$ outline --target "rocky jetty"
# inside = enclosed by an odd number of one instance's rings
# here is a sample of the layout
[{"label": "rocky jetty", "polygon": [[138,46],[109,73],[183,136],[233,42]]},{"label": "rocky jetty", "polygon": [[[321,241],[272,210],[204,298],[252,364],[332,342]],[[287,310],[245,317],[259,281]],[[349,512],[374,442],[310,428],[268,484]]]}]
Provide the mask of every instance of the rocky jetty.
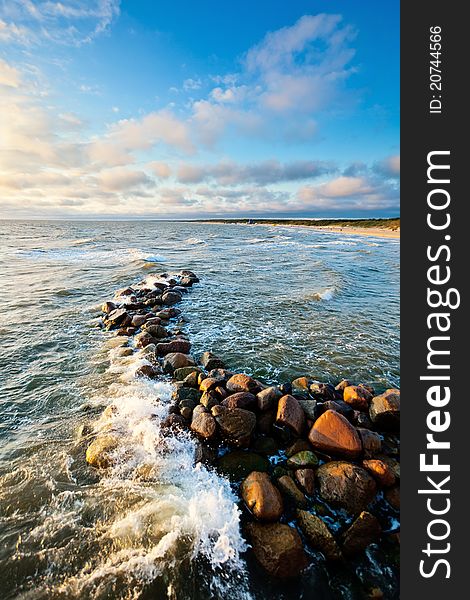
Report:
[{"label": "rocky jetty", "polygon": [[[320,382],[308,376],[277,383],[260,381],[251,374],[235,372],[209,349],[198,355],[191,354],[191,343],[184,331],[179,305],[199,278],[191,271],[185,270],[175,274],[163,273],[117,292],[115,298],[102,304],[102,327],[113,332],[122,339],[118,349],[123,357],[138,353],[141,359],[134,376],[171,381],[173,385],[173,402],[162,426],[194,436],[197,449],[195,459],[229,478],[239,497],[243,531],[251,546],[250,552],[265,571],[275,578],[296,578],[315,557],[328,562],[346,562],[360,555],[372,544],[385,553],[397,554],[399,494],[399,439],[400,393],[396,388],[378,393],[365,383],[339,382]],[[85,457],[90,466],[98,470],[108,468],[118,441],[112,433],[92,439]]]}]

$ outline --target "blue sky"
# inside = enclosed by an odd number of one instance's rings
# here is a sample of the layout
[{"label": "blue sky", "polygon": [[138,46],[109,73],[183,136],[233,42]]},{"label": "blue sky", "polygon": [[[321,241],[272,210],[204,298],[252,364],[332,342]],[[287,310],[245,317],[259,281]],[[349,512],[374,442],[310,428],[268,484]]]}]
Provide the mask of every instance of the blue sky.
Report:
[{"label": "blue sky", "polygon": [[113,217],[300,216],[397,216],[399,208],[399,1],[378,3],[367,0],[271,2],[162,1],[0,0],[0,142],[0,217]]}]

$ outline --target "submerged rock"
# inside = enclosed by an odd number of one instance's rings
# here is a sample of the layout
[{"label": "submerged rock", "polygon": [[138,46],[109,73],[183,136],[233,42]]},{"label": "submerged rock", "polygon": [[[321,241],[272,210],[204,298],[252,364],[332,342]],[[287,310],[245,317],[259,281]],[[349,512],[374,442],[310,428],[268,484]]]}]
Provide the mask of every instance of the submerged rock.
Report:
[{"label": "submerged rock", "polygon": [[369,473],[364,469],[356,465],[342,461],[334,461],[322,465],[317,469],[316,476],[321,497],[326,501],[346,509],[349,513],[356,514],[365,509],[375,496],[377,489],[375,481]]},{"label": "submerged rock", "polygon": [[245,526],[250,539],[254,555],[263,568],[272,576],[280,578],[289,578],[298,576],[307,565],[308,563],[307,557],[303,548],[300,536],[294,528],[288,525],[277,523],[270,524],[250,523]]},{"label": "submerged rock", "polygon": [[341,551],[336,541],[324,521],[319,517],[304,510],[297,510],[297,521],[300,528],[304,534],[310,546],[315,550],[321,551],[328,560],[338,560],[342,558]]},{"label": "submerged rock", "polygon": [[362,445],[361,440],[355,428],[348,422],[346,418],[337,412],[332,410],[328,410],[316,420],[309,434],[309,440],[313,447],[326,453],[332,453],[341,456],[352,458],[358,457],[362,450]]},{"label": "submerged rock", "polygon": [[283,512],[283,504],[281,495],[278,489],[272,484],[268,474],[265,472],[258,472],[256,471],[249,474],[247,478],[241,483],[241,495],[247,507],[258,520],[269,522],[279,520]]}]

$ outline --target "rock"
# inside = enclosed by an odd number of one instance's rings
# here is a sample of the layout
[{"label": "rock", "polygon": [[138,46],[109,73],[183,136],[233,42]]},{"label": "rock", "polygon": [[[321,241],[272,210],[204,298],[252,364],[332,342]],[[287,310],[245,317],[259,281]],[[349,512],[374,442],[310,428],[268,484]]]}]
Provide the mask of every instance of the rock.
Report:
[{"label": "rock", "polygon": [[204,439],[208,440],[213,438],[216,433],[216,423],[212,415],[208,413],[197,413],[193,418],[191,424],[191,430]]},{"label": "rock", "polygon": [[142,332],[135,336],[135,344],[137,348],[144,348],[150,344],[154,344],[156,340],[147,332]]},{"label": "rock", "polygon": [[305,423],[305,414],[297,399],[290,395],[285,395],[279,399],[276,419],[276,423],[287,427],[298,436],[302,435]]},{"label": "rock", "polygon": [[379,459],[387,465],[392,472],[395,477],[397,481],[400,480],[400,463],[395,459],[388,456],[382,455],[380,455],[376,457]]},{"label": "rock", "polygon": [[397,485],[390,488],[385,491],[384,496],[388,503],[396,510],[400,510],[400,489],[398,485]]},{"label": "rock", "polygon": [[128,287],[117,291],[115,295],[116,295],[116,297],[128,296],[132,296],[135,292],[134,288]]},{"label": "rock", "polygon": [[343,415],[346,419],[351,420],[354,415],[354,410],[348,404],[341,400],[337,400],[333,401],[329,400],[318,405],[319,412],[322,413],[326,412],[328,410],[333,410]]},{"label": "rock", "polygon": [[241,495],[247,507],[258,520],[267,522],[279,520],[283,512],[283,504],[281,495],[279,491],[271,482],[269,476],[266,472],[260,472],[254,471],[241,483]]},{"label": "rock", "polygon": [[166,343],[158,343],[156,346],[156,351],[158,356],[165,356],[171,353],[176,353],[189,354],[191,348],[191,344],[189,341],[178,339],[180,340],[174,340],[170,342]]},{"label": "rock", "polygon": [[277,405],[278,400],[282,397],[282,393],[280,391],[277,387],[272,386],[264,389],[257,394],[257,404],[260,411],[265,411],[269,410],[273,408]]},{"label": "rock", "polygon": [[190,366],[194,366],[194,360],[188,355],[181,353],[170,353],[165,356],[163,362],[163,369],[165,373],[173,373],[177,369],[184,367]]},{"label": "rock", "polygon": [[231,481],[240,481],[253,471],[257,471],[268,472],[270,464],[266,458],[256,453],[243,451],[239,450],[235,450],[220,457],[217,461],[217,467],[218,471],[225,475],[227,475]]},{"label": "rock", "polygon": [[372,422],[368,414],[369,413],[358,411],[354,411],[354,415],[352,421],[355,425],[356,427],[360,427],[368,429],[371,429],[373,426]]},{"label": "rock", "polygon": [[152,313],[148,313],[145,315],[144,316],[146,320],[145,323],[146,323],[146,327],[152,325],[159,325],[161,324],[161,320],[159,317],[153,316],[152,317]]},{"label": "rock", "polygon": [[150,325],[146,323],[142,328],[142,331],[144,331],[149,334],[155,339],[159,339],[167,337],[168,333],[166,329],[166,328],[161,325],[157,324]]},{"label": "rock", "polygon": [[357,431],[361,439],[363,449],[364,457],[366,458],[370,458],[381,452],[382,442],[380,436],[375,432],[362,428],[358,428]]},{"label": "rock", "polygon": [[364,510],[374,497],[377,489],[375,481],[366,470],[356,465],[342,461],[332,461],[322,465],[317,469],[316,476],[316,480],[319,486],[320,496],[326,501],[346,509],[349,513],[356,514]]},{"label": "rock", "polygon": [[310,446],[309,442],[303,439],[296,439],[295,442],[286,449],[286,456],[289,458],[294,455],[300,452],[307,450],[311,450],[311,446]]},{"label": "rock", "polygon": [[309,390],[311,395],[316,399],[320,401],[334,400],[336,398],[335,389],[331,384],[319,383],[320,382],[315,382],[310,385]]},{"label": "rock", "polygon": [[328,560],[338,560],[342,558],[341,551],[332,534],[323,520],[319,517],[304,510],[297,510],[297,521],[300,528],[304,534],[308,543],[314,550],[318,550],[322,552]]},{"label": "rock", "polygon": [[168,291],[162,294],[162,301],[164,305],[169,306],[171,306],[181,301],[182,299],[182,295],[180,292],[174,291]]},{"label": "rock", "polygon": [[213,368],[215,369],[211,369],[208,373],[208,377],[214,378],[218,380],[219,380],[220,383],[225,383],[234,373],[223,368]]},{"label": "rock", "polygon": [[335,390],[339,392],[343,392],[345,388],[353,384],[349,381],[350,380],[344,379],[342,381],[335,386]]},{"label": "rock", "polygon": [[129,317],[127,311],[123,308],[120,308],[113,310],[107,315],[106,322],[112,326],[116,326],[124,323]]},{"label": "rock", "polygon": [[146,316],[144,315],[135,315],[132,317],[131,324],[132,326],[138,328],[142,326],[146,321]]},{"label": "rock", "polygon": [[362,462],[362,466],[371,474],[380,486],[385,487],[390,487],[394,485],[396,481],[395,475],[392,470],[384,461],[377,459],[367,459]]},{"label": "rock", "polygon": [[235,374],[227,381],[226,386],[227,390],[231,393],[244,392],[248,392],[254,394],[260,391],[258,382],[250,376],[243,374]]},{"label": "rock", "polygon": [[224,399],[227,397],[227,393],[225,389],[220,385],[218,385],[218,386],[214,388],[214,392],[216,393],[219,398]]},{"label": "rock", "polygon": [[106,434],[104,435],[99,435],[88,447],[86,453],[86,460],[88,464],[97,468],[109,468],[113,463],[113,453],[116,449],[118,445],[118,440],[117,436],[110,434]]},{"label": "rock", "polygon": [[282,395],[287,395],[292,393],[292,384],[289,382],[285,383],[284,383],[278,386],[280,391],[281,391]]},{"label": "rock", "polygon": [[355,409],[363,411],[367,411],[369,408],[369,402],[371,401],[372,397],[371,393],[363,386],[346,386],[343,391],[343,397],[344,401]]},{"label": "rock", "polygon": [[183,402],[190,401],[192,408],[199,403],[201,395],[199,391],[193,388],[189,388],[182,386],[176,386],[171,398],[176,401],[179,405],[183,405]]},{"label": "rock", "polygon": [[358,457],[362,450],[361,440],[356,430],[347,420],[344,416],[332,410],[328,410],[317,419],[310,431],[308,438],[313,447],[321,451],[338,455],[350,458],[354,458]]},{"label": "rock", "polygon": [[180,413],[183,418],[187,420],[192,420],[193,408],[189,406],[182,406],[180,409]]},{"label": "rock", "polygon": [[160,368],[148,364],[144,364],[137,368],[134,374],[137,377],[146,377],[152,379],[156,378],[161,372]]},{"label": "rock", "polygon": [[218,386],[219,384],[219,380],[215,378],[207,377],[201,382],[201,383],[199,387],[200,390],[204,392],[208,391]]},{"label": "rock", "polygon": [[219,368],[224,369],[225,367],[223,361],[210,352],[206,350],[202,355],[200,359],[200,364],[208,371]]},{"label": "rock", "polygon": [[202,371],[198,368],[200,367],[192,366],[188,366],[190,367],[183,367],[175,370],[173,374],[174,378],[178,381],[182,381],[186,379],[186,377],[192,373],[199,373]]},{"label": "rock", "polygon": [[278,451],[278,447],[275,441],[272,437],[263,436],[257,438],[253,443],[251,447],[252,450],[261,454],[269,455],[273,455]]},{"label": "rock", "polygon": [[307,377],[300,377],[292,381],[291,386],[292,384],[292,389],[294,392],[298,390],[303,392],[307,392],[311,383],[311,379],[310,381]]},{"label": "rock", "polygon": [[106,314],[108,314],[117,309],[117,305],[115,303],[108,301],[104,303],[103,303],[101,307],[102,312]]},{"label": "rock", "polygon": [[213,392],[204,392],[201,397],[200,399],[200,403],[206,407],[207,409],[211,409],[215,406],[219,404],[219,400]]},{"label": "rock", "polygon": [[257,428],[259,432],[266,435],[271,435],[273,426],[275,419],[275,410],[269,410],[258,415],[257,420]]},{"label": "rock", "polygon": [[352,556],[357,554],[365,550],[367,546],[374,542],[380,537],[381,531],[381,527],[376,517],[368,512],[362,511],[342,537],[342,548],[345,555]]},{"label": "rock", "polygon": [[287,459],[287,466],[295,469],[299,468],[316,467],[318,464],[318,459],[316,455],[312,451],[308,450],[304,450],[297,453],[293,455]]},{"label": "rock", "polygon": [[183,382],[185,386],[193,388],[199,388],[198,381],[198,377],[199,373],[196,371],[190,373],[184,378]]},{"label": "rock", "polygon": [[371,402],[369,413],[373,424],[379,429],[395,431],[399,429],[400,421],[400,390],[396,389],[388,389],[382,394],[373,398]]},{"label": "rock", "polygon": [[253,410],[257,403],[257,398],[252,394],[248,392],[238,392],[227,397],[222,401],[222,405],[231,408],[240,408],[249,410]]},{"label": "rock", "polygon": [[174,430],[183,429],[186,427],[186,422],[183,416],[174,413],[170,413],[161,423],[161,428],[166,429],[170,429]]},{"label": "rock", "polygon": [[295,478],[301,487],[309,496],[313,496],[315,489],[315,479],[314,470],[309,468],[301,468],[303,469],[298,469],[294,472]]},{"label": "rock", "polygon": [[117,357],[123,357],[130,356],[134,353],[133,352],[132,348],[126,347],[121,347],[123,348],[118,348],[114,351],[114,355]]},{"label": "rock", "polygon": [[307,500],[303,493],[297,486],[291,477],[287,475],[283,475],[277,480],[277,484],[281,491],[283,495],[292,501],[297,507],[302,508],[306,508],[308,504]]},{"label": "rock", "polygon": [[308,563],[307,557],[303,548],[300,536],[296,530],[288,525],[277,523],[270,524],[250,523],[245,526],[250,539],[254,555],[263,568],[272,576],[284,579],[298,576]]},{"label": "rock", "polygon": [[307,419],[314,421],[318,418],[319,414],[319,405],[315,399],[307,398],[297,398],[298,402],[302,408]]},{"label": "rock", "polygon": [[211,412],[220,428],[223,436],[231,445],[238,447],[248,447],[250,442],[251,435],[256,425],[256,417],[252,412],[242,409],[232,409],[219,405],[213,407]]},{"label": "rock", "polygon": [[201,463],[208,465],[213,466],[217,458],[217,449],[210,447],[207,443],[203,442],[204,443],[197,443],[196,445],[194,459],[194,464]]},{"label": "rock", "polygon": [[177,316],[180,312],[179,310],[173,307],[165,309],[162,309],[155,313],[155,316],[161,319],[162,320],[167,321],[172,318]]}]

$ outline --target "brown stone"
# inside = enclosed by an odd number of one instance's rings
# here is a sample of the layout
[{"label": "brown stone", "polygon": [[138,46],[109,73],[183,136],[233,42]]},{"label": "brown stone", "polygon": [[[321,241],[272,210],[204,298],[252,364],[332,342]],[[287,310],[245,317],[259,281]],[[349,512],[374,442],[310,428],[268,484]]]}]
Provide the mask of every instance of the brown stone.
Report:
[{"label": "brown stone", "polygon": [[164,356],[171,353],[176,353],[188,354],[191,348],[191,344],[188,340],[174,340],[170,342],[166,343],[158,343],[156,346],[156,351],[158,356]]},{"label": "brown stone", "polygon": [[328,560],[339,560],[341,557],[341,551],[332,534],[323,520],[319,517],[303,510],[297,510],[297,521],[309,544],[313,549],[321,551]]},{"label": "brown stone", "polygon": [[221,430],[223,437],[232,445],[236,447],[248,447],[251,439],[251,435],[256,425],[256,416],[250,411],[236,408],[231,409],[221,405],[217,405],[212,408],[212,414],[215,418]]},{"label": "brown stone", "polygon": [[369,412],[371,420],[378,429],[389,430],[395,431],[399,429],[400,421],[400,390],[396,389],[388,389],[382,394],[373,398],[371,403]]},{"label": "brown stone", "polygon": [[297,507],[302,508],[306,508],[308,504],[306,497],[303,493],[297,486],[291,477],[287,475],[283,475],[277,480],[277,484],[281,491],[283,495],[293,502]]},{"label": "brown stone", "polygon": [[335,390],[341,392],[347,387],[352,385],[350,381],[345,379],[342,380],[342,381],[338,383],[335,387]]},{"label": "brown stone", "polygon": [[290,395],[285,395],[279,400],[276,418],[276,423],[286,426],[298,436],[302,434],[305,424],[305,415],[303,410],[296,398]]},{"label": "brown stone", "polygon": [[249,376],[244,374],[235,374],[227,381],[226,386],[227,390],[231,393],[244,392],[249,392],[255,394],[259,391],[259,385],[256,380]]},{"label": "brown stone", "polygon": [[372,398],[371,393],[365,388],[361,386],[346,386],[343,391],[343,400],[355,409],[362,411],[367,411],[369,408],[369,403]]},{"label": "brown stone", "polygon": [[347,419],[336,411],[328,410],[317,419],[309,433],[309,442],[317,449],[328,454],[330,453],[350,458],[356,458],[362,452],[362,446],[360,438],[356,430],[347,420]]},{"label": "brown stone", "polygon": [[316,480],[318,484],[321,497],[326,501],[346,509],[349,513],[356,514],[364,510],[374,497],[377,489],[375,481],[369,473],[361,467],[344,461],[332,461],[322,465],[317,469],[316,476]]},{"label": "brown stone", "polygon": [[303,548],[300,536],[296,530],[288,525],[277,523],[268,524],[254,523],[249,523],[246,527],[251,543],[254,554],[257,560],[270,575],[280,578],[288,578],[298,576],[308,563],[307,557]]},{"label": "brown stone", "polygon": [[380,436],[375,432],[362,428],[357,428],[357,431],[361,439],[364,457],[367,458],[372,458],[377,454],[381,452],[382,446],[382,442]]},{"label": "brown stone", "polygon": [[272,386],[264,389],[257,394],[257,402],[259,410],[264,412],[273,408],[277,405],[278,400],[282,397],[282,392],[276,387]]},{"label": "brown stone", "polygon": [[396,480],[395,476],[391,468],[383,461],[379,459],[368,459],[363,461],[362,465],[374,478],[380,486],[385,487],[390,487],[394,485]]},{"label": "brown stone", "polygon": [[147,332],[142,332],[135,337],[135,344],[137,348],[144,348],[149,345],[154,343],[156,340]]},{"label": "brown stone", "polygon": [[294,474],[296,479],[300,486],[309,496],[313,496],[315,489],[315,479],[314,470],[310,468],[303,468],[301,469],[297,469]]},{"label": "brown stone", "polygon": [[104,303],[103,304],[101,308],[101,309],[103,313],[108,314],[115,310],[116,310],[117,306],[115,303],[108,301]]},{"label": "brown stone", "polygon": [[118,438],[114,435],[108,434],[106,435],[99,435],[88,447],[86,453],[86,460],[88,464],[98,468],[109,468],[113,463],[113,458],[112,454],[116,449],[118,445]]},{"label": "brown stone", "polygon": [[400,487],[397,485],[386,490],[384,494],[385,498],[390,505],[396,510],[400,510]]},{"label": "brown stone", "polygon": [[241,483],[241,495],[248,509],[252,512],[256,519],[267,522],[279,520],[283,512],[283,504],[281,495],[279,491],[271,482],[268,473],[254,471]]},{"label": "brown stone", "polygon": [[213,438],[216,433],[216,423],[212,415],[208,413],[204,412],[199,412],[194,415],[191,424],[191,430],[204,439],[208,440]]},{"label": "brown stone", "polygon": [[200,360],[200,364],[208,371],[219,368],[224,369],[225,366],[222,360],[217,357],[212,353],[207,351],[202,354]]},{"label": "brown stone", "polygon": [[190,366],[194,366],[194,360],[188,355],[181,353],[171,353],[164,356],[163,367],[164,371],[168,373],[173,373],[174,370],[184,367]]},{"label": "brown stone", "polygon": [[138,328],[142,326],[146,321],[146,316],[144,315],[135,315],[132,317],[131,324],[132,326]]},{"label": "brown stone", "polygon": [[343,542],[343,551],[345,555],[352,556],[365,550],[367,546],[376,541],[379,537],[381,533],[381,527],[379,522],[375,516],[368,512],[362,511],[345,533],[342,538]]},{"label": "brown stone", "polygon": [[204,392],[212,389],[218,386],[220,382],[217,378],[206,377],[201,383],[199,387],[200,390]]},{"label": "brown stone", "polygon": [[256,396],[248,392],[237,392],[239,393],[232,394],[227,397],[222,401],[222,405],[231,408],[241,408],[249,410],[254,408],[256,406],[257,400]]}]

